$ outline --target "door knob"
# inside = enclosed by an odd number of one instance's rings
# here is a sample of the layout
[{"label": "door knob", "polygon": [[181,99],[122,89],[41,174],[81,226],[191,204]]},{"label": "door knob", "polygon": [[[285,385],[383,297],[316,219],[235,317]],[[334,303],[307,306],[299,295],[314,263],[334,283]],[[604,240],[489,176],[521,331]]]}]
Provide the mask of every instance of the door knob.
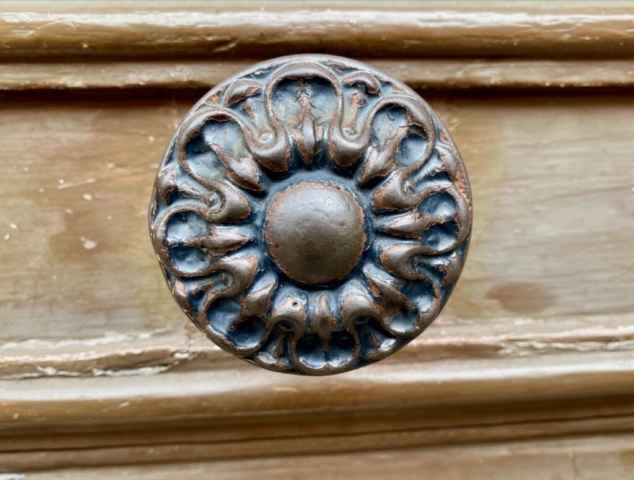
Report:
[{"label": "door knob", "polygon": [[173,136],[157,174],[150,205],[149,220],[152,243],[173,297],[194,324],[221,348],[249,362],[274,371],[313,375],[336,374],[373,363],[399,350],[428,327],[446,303],[465,262],[472,223],[472,203],[466,170],[451,136],[428,104],[402,82],[359,62],[325,55],[299,55],[272,60],[249,68],[212,89],[190,111]]}]

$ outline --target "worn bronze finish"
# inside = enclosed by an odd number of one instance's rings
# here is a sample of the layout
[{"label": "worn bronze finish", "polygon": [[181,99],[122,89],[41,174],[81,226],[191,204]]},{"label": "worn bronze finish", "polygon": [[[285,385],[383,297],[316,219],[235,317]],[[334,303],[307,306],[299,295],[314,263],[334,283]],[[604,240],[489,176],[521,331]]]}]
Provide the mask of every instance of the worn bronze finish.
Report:
[{"label": "worn bronze finish", "polygon": [[366,238],[364,227],[364,214],[358,202],[346,191],[338,185],[326,185],[316,182],[303,182],[277,194],[266,214],[264,233],[271,257],[276,265],[287,275],[294,280],[305,284],[318,284],[341,280],[347,276],[358,263],[362,256]]},{"label": "worn bronze finish", "polygon": [[157,256],[176,301],[201,331],[222,348],[254,364],[277,371],[315,375],[339,373],[380,360],[407,344],[435,319],[450,295],[465,261],[471,227],[472,207],[467,174],[450,134],[428,105],[407,86],[361,63],[324,55],[304,55],[281,58],[252,67],[208,92],[189,113],[172,140],[158,173],[150,208],[150,231]]}]

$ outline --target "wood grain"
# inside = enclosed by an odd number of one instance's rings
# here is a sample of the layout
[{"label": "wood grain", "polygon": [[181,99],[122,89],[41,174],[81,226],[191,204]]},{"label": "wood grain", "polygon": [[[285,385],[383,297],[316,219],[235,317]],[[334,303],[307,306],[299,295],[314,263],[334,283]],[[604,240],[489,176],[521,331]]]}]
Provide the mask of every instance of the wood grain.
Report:
[{"label": "wood grain", "polygon": [[186,56],[225,57],[238,55],[245,57],[263,56],[269,58],[286,54],[315,52],[357,57],[380,56],[418,57],[423,56],[537,56],[632,57],[634,37],[631,27],[634,16],[627,4],[590,2],[582,6],[573,2],[515,2],[503,5],[498,2],[395,2],[383,3],[371,2],[262,2],[255,8],[247,2],[233,4],[189,2],[121,2],[115,3],[66,1],[54,5],[35,2],[4,8],[0,13],[1,57],[6,59],[72,56]]},{"label": "wood grain", "polygon": [[[531,94],[521,97],[452,94],[427,97],[454,134],[471,176],[476,208],[470,259],[444,317],[486,323],[495,318],[537,318],[580,317],[592,325],[592,316],[630,313],[634,307],[634,266],[629,252],[634,228],[634,169],[628,152],[633,148],[629,124],[634,104],[628,97],[579,95],[564,97]],[[155,167],[171,134],[192,101],[191,97],[163,97],[138,102],[132,96],[115,102],[76,100],[56,101],[54,97],[6,100],[0,106],[0,136],[5,176],[1,197],[5,207],[0,214],[3,269],[0,274],[4,288],[0,293],[3,311],[0,337],[4,343],[36,339],[100,338],[108,332],[138,333],[182,328],[182,315],[166,292],[146,235],[145,214]]]},{"label": "wood grain", "polygon": [[[157,374],[169,370],[233,369],[244,370],[253,368],[239,362],[208,341],[185,322],[180,329],[160,329],[133,334],[111,332],[100,337],[81,339],[33,339],[4,343],[1,348],[0,377],[7,379],[23,379],[43,377],[73,377],[139,375]],[[586,318],[528,319],[505,318],[487,321],[485,332],[480,322],[453,319],[443,316],[436,321],[436,326],[414,341],[394,358],[385,361],[400,363],[434,362],[449,359],[465,361],[477,359],[506,359],[510,357],[546,357],[541,361],[548,362],[549,356],[569,352],[592,354],[605,351],[622,352],[630,351],[634,344],[634,318],[630,315],[596,315],[591,327]]]},{"label": "wood grain", "polygon": [[459,359],[428,363],[390,362],[336,377],[309,379],[261,372],[253,368],[242,371],[231,368],[201,371],[171,372],[145,377],[131,376],[5,381],[0,397],[1,410],[0,453],[0,472],[69,466],[146,463],[262,456],[273,456],[282,451],[289,453],[337,453],[400,447],[571,436],[601,432],[630,431],[634,416],[632,406],[634,382],[631,372],[634,365],[630,352],[597,352],[590,354],[576,352],[541,358],[508,358],[493,360],[470,360],[468,370]]},{"label": "wood grain", "polygon": [[213,3],[164,1],[106,2],[62,2],[48,3],[35,2],[5,3],[0,10],[0,90],[135,88],[208,88],[252,63],[277,56],[299,53],[330,53],[365,60],[417,88],[538,88],[631,86],[634,78],[632,63],[634,39],[630,26],[634,17],[626,3],[521,1],[508,4],[497,2],[392,2],[388,5],[369,1],[338,2],[259,2],[257,9],[247,2],[233,2],[229,5]]},{"label": "wood grain", "polygon": [[144,236],[147,194],[162,147],[197,93],[137,96],[106,91],[106,97],[42,94],[31,97],[6,95],[0,110],[0,131],[6,175],[1,196],[5,204],[2,259],[2,359],[0,461],[8,471],[112,464],[199,461],[229,457],[270,456],[282,450],[311,455],[335,452],[334,440],[350,434],[350,448],[363,451],[398,445],[409,448],[483,440],[498,441],[630,431],[632,396],[632,272],[629,253],[634,179],[628,155],[632,140],[627,124],[634,105],[622,95],[546,95],[528,91],[525,95],[433,92],[426,96],[456,136],[471,175],[477,208],[470,260],[450,304],[427,335],[384,364],[346,376],[307,380],[261,372],[227,356],[191,330],[168,295]]},{"label": "wood grain", "polygon": [[[606,88],[629,87],[634,86],[634,60],[598,60],[480,59],[387,59],[365,58],[360,60],[393,76],[417,89],[519,89]],[[13,62],[0,65],[0,90],[30,91],[35,90],[90,90],[113,89],[184,89],[211,88],[223,80],[256,63],[262,59],[218,59],[214,60],[160,60],[65,62]]]},{"label": "wood grain", "polygon": [[[634,137],[631,126],[634,37],[631,2],[597,2],[262,2],[256,10],[251,2],[96,2],[5,2],[0,7],[0,166],[0,265],[0,473],[28,479],[175,478],[193,475],[217,478],[391,478],[396,470],[400,478],[485,479],[629,479],[633,477],[634,385],[634,258],[631,253],[634,230]],[[363,59],[418,88],[454,134],[471,177],[475,209],[473,240],[465,271],[445,311],[424,336],[377,366],[330,378],[307,379],[262,372],[227,355],[194,331],[168,294],[151,249],[145,221],[150,187],[165,146],[182,117],[205,89],[259,59],[302,52],[323,52]]]},{"label": "wood grain", "polygon": [[99,468],[64,468],[52,472],[28,473],[28,479],[66,479],[124,478],[144,480],[164,480],[185,476],[198,476],[222,479],[251,479],[255,476],[264,479],[277,479],[284,475],[290,478],[325,478],[332,479],[357,477],[375,479],[391,478],[397,468],[399,478],[418,479],[422,476],[452,480],[474,479],[479,480],[504,480],[511,479],[526,480],[537,478],[548,480],[594,480],[602,478],[625,480],[630,478],[634,466],[632,444],[634,437],[630,434],[608,436],[600,435],[578,438],[485,444],[475,444],[445,448],[430,447],[378,451],[338,455],[309,455],[207,462],[181,463],[172,465],[152,464],[143,466]]}]

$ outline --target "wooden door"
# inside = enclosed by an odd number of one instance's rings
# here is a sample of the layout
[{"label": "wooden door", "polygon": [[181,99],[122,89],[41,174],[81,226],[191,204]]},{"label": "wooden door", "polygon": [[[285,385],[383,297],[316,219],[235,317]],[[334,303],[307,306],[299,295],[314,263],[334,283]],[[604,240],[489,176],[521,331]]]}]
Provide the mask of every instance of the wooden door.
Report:
[{"label": "wooden door", "polygon": [[[103,479],[245,478],[634,479],[634,122],[634,4],[626,2],[199,2],[7,2],[0,4],[0,185],[0,479]],[[254,62],[287,54],[316,52],[347,56],[382,69],[418,90],[446,123],[459,146],[471,179],[475,212],[471,249],[464,273],[447,307],[431,328],[408,347],[376,366],[327,378],[303,378],[267,372],[248,365],[219,350],[192,327],[167,292],[151,248],[146,222],[150,191],[158,162],[177,124],[205,90]]]}]

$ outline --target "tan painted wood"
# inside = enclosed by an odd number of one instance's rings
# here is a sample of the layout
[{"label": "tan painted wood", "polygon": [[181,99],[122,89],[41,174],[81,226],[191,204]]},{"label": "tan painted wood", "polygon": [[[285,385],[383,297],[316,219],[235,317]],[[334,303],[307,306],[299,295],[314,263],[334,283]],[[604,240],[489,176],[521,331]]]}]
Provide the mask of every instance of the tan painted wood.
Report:
[{"label": "tan painted wood", "polygon": [[391,362],[337,377],[317,379],[282,376],[250,369],[242,371],[233,368],[211,371],[164,373],[143,378],[138,376],[54,379],[3,382],[0,443],[0,471],[77,466],[144,463],[265,456],[295,453],[333,453],[420,446],[570,436],[600,432],[631,431],[634,416],[633,405],[634,380],[631,374],[634,363],[629,352],[560,354],[556,356],[472,361],[449,360],[438,362]]},{"label": "tan painted wood", "polygon": [[[604,60],[478,59],[452,59],[360,58],[365,62],[396,77],[415,89],[466,89],[479,88],[496,89],[537,88],[541,89],[630,87],[634,85],[634,60]],[[232,59],[202,60],[155,60],[68,62],[13,62],[0,65],[0,90],[17,90],[21,91],[38,90],[152,89],[172,89],[211,88],[224,79],[237,73],[262,59]]]},{"label": "tan painted wood", "polygon": [[222,479],[276,479],[281,478],[338,479],[357,478],[382,479],[398,477],[405,479],[436,478],[451,480],[531,480],[535,478],[547,480],[594,480],[606,478],[617,480],[629,480],[634,467],[632,444],[634,440],[631,434],[610,436],[599,435],[581,438],[472,445],[444,448],[425,448],[389,450],[341,455],[294,456],[175,464],[91,469],[63,469],[52,472],[27,474],[29,479],[46,480],[50,479],[61,480],[120,478],[144,480],[170,480],[174,478],[195,477]]},{"label": "tan painted wood", "polygon": [[[607,433],[631,432],[634,420],[633,416],[613,416],[609,417],[520,422],[508,424],[449,426],[425,428],[415,425],[387,428],[383,431],[340,432],[316,431],[312,428],[311,433],[270,436],[264,436],[264,425],[258,426],[248,439],[222,439],[210,432],[217,428],[217,424],[204,422],[196,427],[189,425],[163,425],[153,428],[138,428],[129,430],[103,429],[61,434],[46,435],[37,446],[34,436],[15,435],[5,445],[9,450],[0,454],[0,463],[5,471],[29,471],[58,468],[161,463],[257,458],[284,455],[335,454],[434,446],[447,446],[587,436]],[[301,423],[303,431],[310,425]]]},{"label": "tan painted wood", "polygon": [[38,2],[4,6],[0,14],[1,58],[11,59],[29,57],[90,56],[169,56],[180,55],[213,57],[242,56],[260,56],[271,57],[292,53],[315,51],[356,57],[377,56],[417,57],[422,56],[538,56],[559,57],[568,55],[604,58],[608,56],[632,57],[634,42],[631,26],[634,16],[628,4],[623,2],[533,2],[510,2],[505,5],[498,2],[326,2],[261,2],[255,8],[251,2],[115,2],[55,2],[55,4]]},{"label": "tan painted wood", "polygon": [[[184,412],[191,416],[228,416],[296,411],[303,413],[331,410],[370,410],[382,406],[397,410],[403,401],[413,406],[464,404],[509,404],[572,398],[597,398],[603,396],[631,396],[633,379],[630,373],[634,362],[629,351],[552,355],[547,357],[517,358],[512,357],[489,360],[430,362],[389,362],[384,366],[363,370],[357,374],[313,380],[300,377],[263,374],[256,369],[223,368],[189,372],[175,371],[138,378],[134,374],[112,378],[104,376],[88,378],[43,378],[26,381],[5,380],[0,397],[3,407],[0,418],[3,426],[26,427],[66,421],[87,424],[120,420],[131,422],[166,419]],[[469,365],[469,370],[459,371],[459,365]],[[589,384],[596,386],[593,390],[586,389]],[[565,406],[574,415],[573,406]],[[53,391],[46,390],[55,384]]]},{"label": "tan painted wood", "polygon": [[[291,2],[232,2],[4,2],[0,8],[0,155],[0,286],[0,473],[15,473],[18,478],[176,478],[196,475],[205,478],[393,478],[492,479],[628,479],[633,477],[634,385],[634,177],[632,119],[633,10],[631,2]],[[338,377],[311,379],[262,372],[218,350],[189,325],[168,294],[151,252],[145,220],[150,187],[164,148],[180,119],[206,88],[258,59],[307,51],[324,51],[363,59],[421,89],[456,138],[471,177],[475,209],[473,241],[466,269],[446,310],[425,335],[382,364]]]},{"label": "tan painted wood", "polygon": [[[147,375],[171,370],[230,369],[252,369],[252,367],[237,361],[218,348],[185,322],[180,329],[160,329],[132,334],[108,332],[101,337],[81,339],[32,339],[4,343],[1,348],[0,377],[7,379],[21,379],[45,377],[59,377],[116,376],[140,374]],[[547,357],[543,361],[547,364],[550,356],[568,352],[591,354],[602,352],[626,352],[634,349],[634,320],[631,315],[593,316],[594,326],[589,326],[587,318],[527,319],[506,318],[487,321],[485,332],[480,322],[451,319],[443,315],[425,335],[416,339],[394,358],[398,363],[433,362],[449,359],[466,361],[476,359],[504,359],[516,357]]]},{"label": "tan painted wood", "polygon": [[[54,96],[7,99],[0,105],[0,137],[5,174],[0,195],[5,207],[0,214],[3,269],[0,278],[5,287],[0,293],[4,314],[0,320],[2,342],[41,339],[96,338],[111,332],[135,333],[183,328],[183,318],[163,284],[147,237],[145,217],[151,183],[165,144],[195,96],[161,97],[139,101],[131,94],[126,97],[86,100],[78,97],[59,100]],[[449,319],[489,322],[492,318],[533,318],[582,317],[592,326],[592,316],[631,312],[634,307],[634,267],[630,249],[634,226],[634,169],[629,152],[634,148],[630,124],[634,104],[629,97],[616,95],[530,96],[454,95],[432,95],[427,97],[453,132],[470,173],[474,194],[475,218],[472,248],[464,274],[444,314]]]}]

